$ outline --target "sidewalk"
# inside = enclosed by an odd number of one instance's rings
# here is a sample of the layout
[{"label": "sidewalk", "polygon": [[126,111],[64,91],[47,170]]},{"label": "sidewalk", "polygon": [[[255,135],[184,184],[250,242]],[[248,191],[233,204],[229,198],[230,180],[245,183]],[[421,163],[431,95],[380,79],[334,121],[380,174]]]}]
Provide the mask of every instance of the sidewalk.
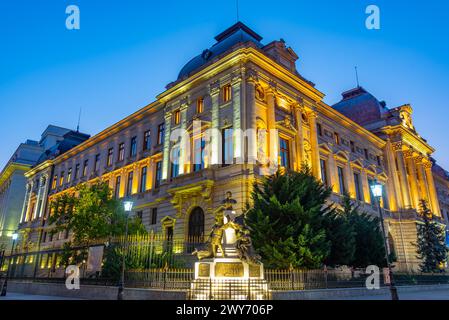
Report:
[{"label": "sidewalk", "polygon": [[17,300],[40,300],[38,301],[47,300],[81,300],[83,299],[78,299],[72,298],[53,296],[35,295],[23,294],[11,292],[10,292],[4,297],[0,297],[0,301]]}]

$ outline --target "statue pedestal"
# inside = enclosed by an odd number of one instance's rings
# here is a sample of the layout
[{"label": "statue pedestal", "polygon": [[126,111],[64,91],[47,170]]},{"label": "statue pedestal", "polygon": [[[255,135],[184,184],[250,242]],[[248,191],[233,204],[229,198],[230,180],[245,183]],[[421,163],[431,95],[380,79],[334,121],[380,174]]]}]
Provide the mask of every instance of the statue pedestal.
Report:
[{"label": "statue pedestal", "polygon": [[253,264],[249,264],[235,257],[229,257],[219,258],[207,259],[195,263],[195,279],[212,279],[221,280],[230,279],[237,280],[260,279],[264,279],[264,272],[262,264],[257,265]]}]

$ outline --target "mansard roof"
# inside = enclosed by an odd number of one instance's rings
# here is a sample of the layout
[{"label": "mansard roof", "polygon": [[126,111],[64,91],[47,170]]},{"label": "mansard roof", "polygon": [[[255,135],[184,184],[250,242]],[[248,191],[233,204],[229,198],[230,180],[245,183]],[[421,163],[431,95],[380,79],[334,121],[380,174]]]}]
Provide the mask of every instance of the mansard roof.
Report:
[{"label": "mansard roof", "polygon": [[184,79],[190,76],[195,71],[196,71],[204,65],[211,61],[216,57],[224,53],[236,45],[240,43],[250,42],[254,43],[257,47],[262,48],[263,44],[261,43],[262,37],[241,22],[238,22],[215,37],[216,43],[210,48],[205,50],[199,55],[190,60],[181,70],[178,76],[178,80]]},{"label": "mansard roof", "polygon": [[58,142],[49,149],[44,152],[39,159],[37,163],[38,164],[50,159],[53,159],[61,155],[90,138],[90,135],[86,134],[76,131],[71,130],[64,134],[62,140]]},{"label": "mansard roof", "polygon": [[333,108],[362,126],[382,119],[389,111],[384,102],[381,102],[375,97],[363,88],[359,86],[346,92],[342,93],[342,100],[336,104],[332,106]]}]

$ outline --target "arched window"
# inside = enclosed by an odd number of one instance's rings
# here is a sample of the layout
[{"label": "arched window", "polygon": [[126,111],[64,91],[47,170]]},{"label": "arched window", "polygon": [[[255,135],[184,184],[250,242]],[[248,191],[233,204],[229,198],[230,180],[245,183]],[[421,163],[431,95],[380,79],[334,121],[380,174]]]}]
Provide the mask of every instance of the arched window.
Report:
[{"label": "arched window", "polygon": [[192,211],[189,218],[188,233],[188,241],[191,242],[202,242],[202,238],[204,235],[204,214],[203,210],[199,207],[195,207]]}]

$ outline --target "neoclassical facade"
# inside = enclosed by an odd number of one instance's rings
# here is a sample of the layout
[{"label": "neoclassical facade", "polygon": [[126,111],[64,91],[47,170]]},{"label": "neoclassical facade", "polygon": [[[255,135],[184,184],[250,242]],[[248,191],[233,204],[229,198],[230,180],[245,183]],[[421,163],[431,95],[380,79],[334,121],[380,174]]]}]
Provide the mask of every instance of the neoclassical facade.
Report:
[{"label": "neoclassical facade", "polygon": [[411,107],[407,105],[390,109],[360,87],[344,93],[342,101],[331,107],[323,101],[324,94],[296,70],[297,54],[281,40],[263,44],[260,36],[242,23],[237,23],[217,36],[215,44],[187,63],[178,76],[154,102],[64,153],[39,165],[26,173],[29,181],[46,180],[46,187],[28,192],[26,200],[46,198],[37,211],[31,212],[32,205],[25,205],[20,227],[28,243],[41,246],[57,246],[71,238],[69,234],[48,235],[53,226],[47,224],[50,201],[63,192],[71,192],[77,184],[107,181],[117,198],[132,197],[134,201],[134,214],[140,216],[147,229],[162,234],[166,239],[200,237],[207,233],[213,222],[213,209],[221,203],[229,190],[237,203],[236,211],[241,212],[250,195],[253,183],[277,167],[299,170],[306,163],[314,175],[332,188],[332,201],[338,203],[345,191],[365,210],[377,216],[369,185],[379,180],[385,187],[382,205],[386,213],[390,244],[399,257],[398,268],[416,269],[418,263],[412,242],[416,240],[417,208],[420,199],[427,199],[435,215],[441,216],[432,170],[431,154],[434,150],[416,131],[413,125]]}]

